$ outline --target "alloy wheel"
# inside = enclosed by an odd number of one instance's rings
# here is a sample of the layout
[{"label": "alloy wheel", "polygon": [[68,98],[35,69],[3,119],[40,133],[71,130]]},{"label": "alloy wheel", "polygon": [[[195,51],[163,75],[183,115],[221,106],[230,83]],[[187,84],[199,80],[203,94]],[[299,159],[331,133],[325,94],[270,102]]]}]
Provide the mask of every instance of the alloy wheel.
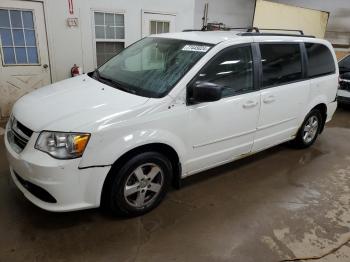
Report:
[{"label": "alloy wheel", "polygon": [[306,144],[308,144],[316,137],[318,130],[319,125],[319,121],[317,117],[314,115],[312,115],[307,121],[304,127],[303,132],[303,139]]},{"label": "alloy wheel", "polygon": [[124,197],[127,203],[132,206],[138,208],[142,208],[146,206],[155,201],[163,186],[164,182],[164,175],[162,169],[157,165],[153,163],[147,163],[141,165],[134,170],[128,177],[125,184],[124,189]]}]

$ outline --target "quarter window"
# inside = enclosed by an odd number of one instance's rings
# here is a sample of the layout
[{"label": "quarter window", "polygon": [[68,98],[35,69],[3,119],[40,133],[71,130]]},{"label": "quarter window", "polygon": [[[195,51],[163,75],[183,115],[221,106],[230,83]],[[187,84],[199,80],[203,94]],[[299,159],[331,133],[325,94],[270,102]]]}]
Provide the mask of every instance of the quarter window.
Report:
[{"label": "quarter window", "polygon": [[261,60],[262,64],[263,78],[263,87],[268,87],[281,84],[284,84],[298,80],[302,78],[302,66],[300,49],[299,44],[260,44]]},{"label": "quarter window", "polygon": [[94,12],[95,31],[96,53],[97,66],[101,65],[124,49],[125,45],[125,31],[124,14],[114,13]]},{"label": "quarter window", "polygon": [[3,60],[3,65],[12,65],[35,64],[39,64],[37,43],[34,25],[33,16],[33,12],[30,10],[18,10],[0,9],[0,44]]},{"label": "quarter window", "polygon": [[195,81],[211,82],[219,85],[223,87],[223,97],[227,97],[236,95],[254,90],[253,77],[253,67],[251,47],[249,46],[244,46],[240,47],[236,47],[227,49],[222,52],[209,63],[196,77]]},{"label": "quarter window", "polygon": [[334,73],[335,71],[335,66],[333,57],[329,49],[325,45],[313,43],[305,43],[306,51],[307,51],[308,63],[308,76],[311,77],[315,77]]}]

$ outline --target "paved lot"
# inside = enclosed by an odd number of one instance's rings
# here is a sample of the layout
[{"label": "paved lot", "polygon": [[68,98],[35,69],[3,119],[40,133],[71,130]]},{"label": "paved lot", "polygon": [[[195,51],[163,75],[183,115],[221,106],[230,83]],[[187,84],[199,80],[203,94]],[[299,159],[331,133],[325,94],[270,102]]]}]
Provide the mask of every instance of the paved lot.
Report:
[{"label": "paved lot", "polygon": [[10,179],[4,151],[3,136],[0,137],[0,261],[202,261],[277,261],[323,257],[317,261],[350,261],[350,160],[350,108],[339,108],[335,117],[312,148],[304,150],[294,150],[284,144],[259,154],[187,179],[183,188],[171,192],[160,207],[143,217],[125,220],[111,217],[101,213],[99,209],[59,214],[46,212],[37,208],[27,201],[15,187]]}]

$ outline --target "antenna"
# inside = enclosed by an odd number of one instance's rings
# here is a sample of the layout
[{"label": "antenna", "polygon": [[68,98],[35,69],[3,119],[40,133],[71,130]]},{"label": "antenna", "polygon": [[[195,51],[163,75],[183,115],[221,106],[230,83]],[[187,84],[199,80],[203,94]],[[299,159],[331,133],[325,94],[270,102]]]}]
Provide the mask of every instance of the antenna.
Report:
[{"label": "antenna", "polygon": [[206,3],[205,3],[204,7],[204,11],[202,19],[202,28],[207,28],[208,20],[208,5],[210,4]]}]

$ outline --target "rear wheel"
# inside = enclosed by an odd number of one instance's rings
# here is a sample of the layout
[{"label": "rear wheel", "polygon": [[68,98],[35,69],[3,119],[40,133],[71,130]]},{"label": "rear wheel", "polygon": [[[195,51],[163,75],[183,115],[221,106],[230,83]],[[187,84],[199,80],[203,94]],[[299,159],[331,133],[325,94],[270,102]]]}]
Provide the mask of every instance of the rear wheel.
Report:
[{"label": "rear wheel", "polygon": [[168,190],[172,176],[172,170],[170,161],[166,157],[159,153],[155,152],[146,152],[135,156],[125,163],[121,168],[113,167],[110,174],[109,185],[106,186],[104,194],[103,205],[105,207],[114,214],[126,216],[135,216],[145,214],[154,208],[162,201]]},{"label": "rear wheel", "polygon": [[298,148],[306,148],[310,146],[315,142],[320,131],[322,126],[323,121],[322,120],[322,116],[319,110],[317,109],[313,109],[306,117],[296,137],[292,142],[293,145]]}]

